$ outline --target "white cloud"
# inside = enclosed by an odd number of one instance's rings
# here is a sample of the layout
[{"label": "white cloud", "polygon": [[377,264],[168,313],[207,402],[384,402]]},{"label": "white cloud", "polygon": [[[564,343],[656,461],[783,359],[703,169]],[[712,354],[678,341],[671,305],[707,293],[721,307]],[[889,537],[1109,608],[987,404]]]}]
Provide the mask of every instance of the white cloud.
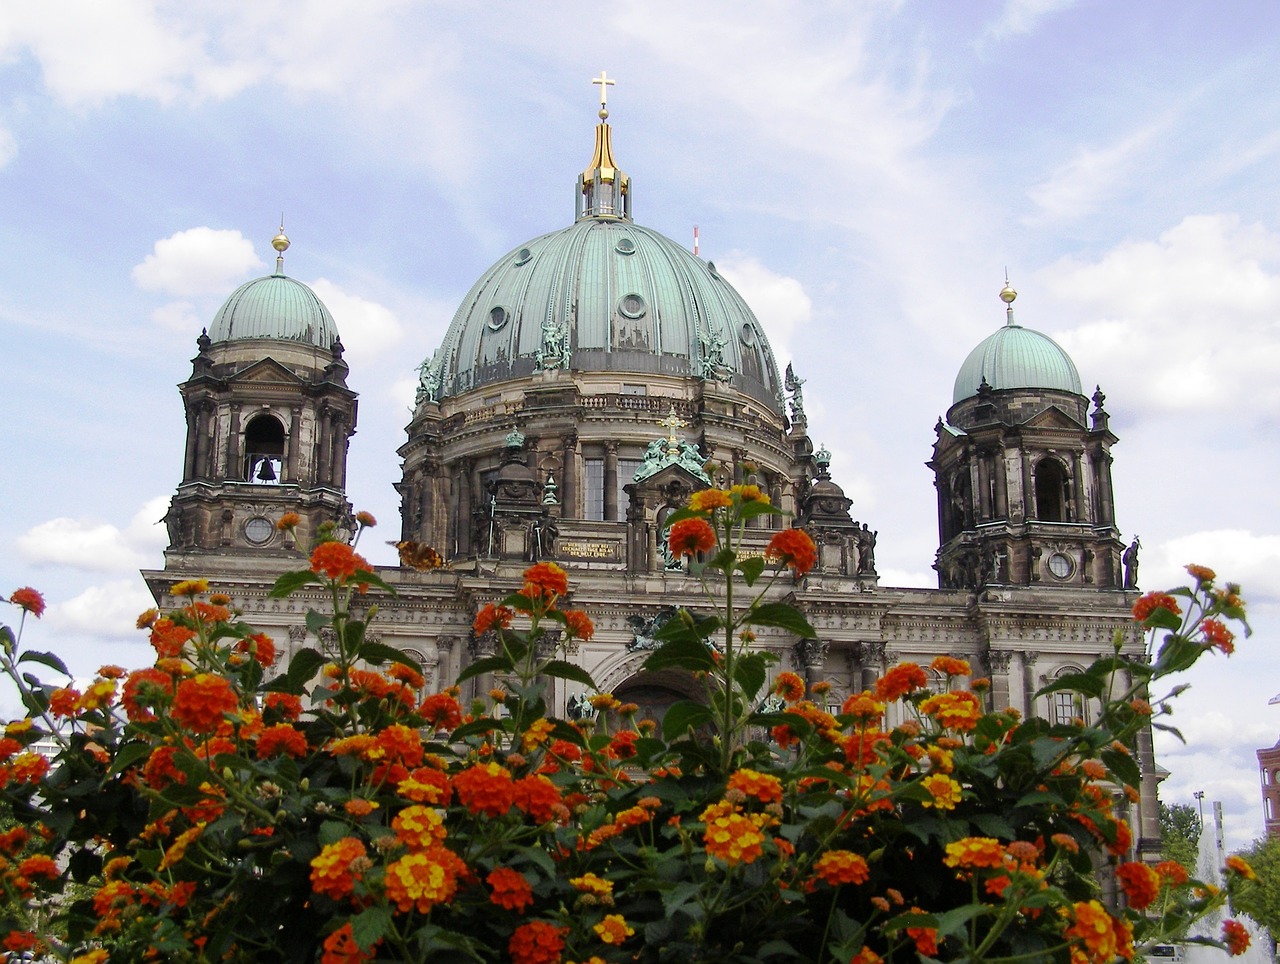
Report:
[{"label": "white cloud", "polygon": [[1063,314],[1081,319],[1075,328],[1057,337],[1081,368],[1106,386],[1122,387],[1126,403],[1171,413],[1206,412],[1233,419],[1274,417],[1280,410],[1280,384],[1273,375],[1280,367],[1280,235],[1261,224],[1243,224],[1236,215],[1191,215],[1153,241],[1126,241],[1092,261],[1067,256],[1037,274],[1045,290],[1065,307]]},{"label": "white cloud", "polygon": [[123,530],[107,522],[59,517],[39,524],[16,538],[17,550],[24,560],[35,565],[61,565],[83,570],[102,572],[127,572],[158,561],[158,555],[167,543],[167,532],[160,520],[165,516],[169,496],[157,496],[147,502]]},{"label": "white cloud", "polygon": [[392,310],[378,303],[347,292],[331,281],[321,278],[309,285],[324,303],[334,318],[344,346],[352,357],[352,363],[365,362],[385,352],[397,344],[403,336],[403,326]]},{"label": "white cloud", "polygon": [[236,230],[217,229],[201,226],[182,231],[155,243],[154,251],[132,270],[132,278],[139,287],[148,291],[157,291],[180,297],[226,293],[249,272],[264,265],[254,251],[253,243]]},{"label": "white cloud", "polygon": [[4,127],[0,127],[0,168],[7,166],[16,156],[18,152],[18,146],[15,138],[11,131]]},{"label": "white cloud", "polygon": [[999,39],[1032,32],[1043,18],[1073,5],[1077,0],[1006,0],[1000,19],[990,26],[987,31],[988,36]]},{"label": "white cloud", "polygon": [[733,286],[753,310],[767,335],[779,368],[783,370],[792,357],[790,340],[798,328],[809,323],[812,317],[812,302],[801,283],[794,278],[777,274],[751,255],[732,250],[716,262],[717,269]]},{"label": "white cloud", "polygon": [[1211,564],[1221,581],[1237,582],[1244,587],[1246,600],[1257,603],[1280,600],[1280,535],[1256,535],[1246,530],[1220,529],[1192,533],[1169,540],[1156,547],[1149,577],[1143,572],[1143,584],[1152,587],[1184,584],[1188,579],[1184,566],[1190,563]]},{"label": "white cloud", "polygon": [[1073,159],[1055,169],[1046,180],[1028,189],[1028,195],[1046,217],[1062,219],[1078,218],[1094,212],[1099,204],[1122,187],[1125,180],[1137,173],[1140,156],[1153,141],[1159,129],[1156,124],[1132,134],[1115,144],[1099,149],[1080,148]]},{"label": "white cloud", "polygon": [[208,319],[202,319],[196,312],[195,306],[191,302],[180,301],[168,303],[154,310],[151,314],[152,320],[162,327],[172,331],[189,334],[200,328],[207,326]]},{"label": "white cloud", "polygon": [[50,605],[43,620],[59,635],[137,639],[139,634],[135,624],[139,614],[155,604],[141,579],[136,578],[115,580],[88,588],[70,600]]}]

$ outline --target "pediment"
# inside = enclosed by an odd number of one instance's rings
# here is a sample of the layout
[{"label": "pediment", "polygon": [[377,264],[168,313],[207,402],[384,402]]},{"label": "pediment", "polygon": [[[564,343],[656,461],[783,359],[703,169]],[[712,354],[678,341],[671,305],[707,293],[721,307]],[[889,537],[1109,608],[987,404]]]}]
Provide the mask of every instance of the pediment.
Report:
[{"label": "pediment", "polygon": [[234,385],[255,384],[287,384],[301,386],[305,381],[292,371],[270,357],[255,362],[227,378],[228,383]]},{"label": "pediment", "polygon": [[708,487],[706,481],[699,478],[678,463],[674,463],[664,467],[639,483],[628,483],[625,489],[632,490],[641,495],[642,500],[651,504],[656,500],[645,498],[653,493],[660,493],[663,501],[678,505],[686,501],[692,493]]},{"label": "pediment", "polygon": [[1051,406],[1026,421],[1023,425],[1023,429],[1060,430],[1067,430],[1076,432],[1085,430],[1085,426],[1057,406]]}]

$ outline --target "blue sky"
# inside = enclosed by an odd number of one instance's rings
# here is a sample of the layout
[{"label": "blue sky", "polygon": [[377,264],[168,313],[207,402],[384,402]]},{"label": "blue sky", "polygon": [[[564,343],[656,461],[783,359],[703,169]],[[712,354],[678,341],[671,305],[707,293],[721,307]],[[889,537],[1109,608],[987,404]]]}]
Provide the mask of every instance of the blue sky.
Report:
[{"label": "blue sky", "polygon": [[432,353],[469,284],[507,249],[572,221],[574,176],[589,160],[597,100],[590,79],[607,69],[616,155],[633,179],[636,220],[683,241],[700,225],[701,248],[756,309],[779,357],[803,376],[812,437],[834,451],[833,473],[880,538],[877,555],[884,585],[930,585],[937,532],[929,446],[965,354],[1005,320],[998,296],[1008,266],[1018,322],[1048,333],[1070,351],[1087,386],[1102,385],[1112,418],[1118,517],[1126,538],[1141,534],[1143,588],[1167,586],[1194,560],[1244,583],[1257,633],[1233,658],[1198,667],[1176,713],[1189,747],[1162,744],[1166,801],[1189,802],[1195,789],[1225,803],[1229,844],[1243,844],[1262,830],[1254,750],[1280,736],[1280,666],[1272,639],[1280,622],[1280,536],[1274,480],[1280,465],[1280,191],[1280,101],[1273,80],[1280,52],[1280,7],[1266,2],[1153,4],[1022,0],[982,3],[653,3],[617,9],[597,4],[51,1],[6,4],[0,12],[0,339],[6,366],[0,588],[37,585],[52,605],[29,641],[68,652],[77,671],[147,659],[131,623],[149,601],[136,569],[162,565],[164,507],[180,477],[184,425],[175,385],[189,374],[195,338],[237,283],[268,272],[281,211],[292,242],[285,271],[313,286],[336,316],[361,402],[348,493],[397,536],[394,479],[418,361]]}]

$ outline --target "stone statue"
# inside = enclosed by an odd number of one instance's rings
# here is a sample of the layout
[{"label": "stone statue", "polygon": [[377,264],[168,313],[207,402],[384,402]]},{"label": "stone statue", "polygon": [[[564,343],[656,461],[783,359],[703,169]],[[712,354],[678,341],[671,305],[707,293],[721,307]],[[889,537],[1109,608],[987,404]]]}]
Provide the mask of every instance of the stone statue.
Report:
[{"label": "stone statue", "polygon": [[862,523],[858,536],[859,555],[858,570],[861,573],[871,574],[875,573],[875,549],[878,537],[878,530],[871,531],[866,523]]},{"label": "stone statue", "polygon": [[701,357],[699,361],[699,374],[702,379],[709,380],[727,381],[732,375],[732,368],[724,361],[724,349],[726,342],[722,334],[717,331],[712,331],[709,335],[705,334],[699,325],[698,335],[701,348]]},{"label": "stone statue", "polygon": [[1122,556],[1124,570],[1123,589],[1138,589],[1138,581],[1140,539],[1135,535],[1133,541],[1125,550]]},{"label": "stone statue", "polygon": [[566,707],[566,714],[570,720],[580,721],[589,717],[594,711],[589,698],[584,692],[569,698]]},{"label": "stone statue", "polygon": [[785,389],[792,393],[791,398],[792,419],[797,421],[805,419],[802,385],[806,381],[795,375],[792,364],[788,363],[785,373],[784,384]]},{"label": "stone statue", "polygon": [[536,370],[568,369],[570,362],[569,328],[567,323],[559,322],[549,315],[542,325],[542,342],[536,353]]},{"label": "stone statue", "polygon": [[431,359],[424,361],[418,370],[420,378],[415,400],[415,404],[419,404],[425,400],[435,404],[438,400],[442,385],[442,366],[438,360],[438,352],[432,355]]}]

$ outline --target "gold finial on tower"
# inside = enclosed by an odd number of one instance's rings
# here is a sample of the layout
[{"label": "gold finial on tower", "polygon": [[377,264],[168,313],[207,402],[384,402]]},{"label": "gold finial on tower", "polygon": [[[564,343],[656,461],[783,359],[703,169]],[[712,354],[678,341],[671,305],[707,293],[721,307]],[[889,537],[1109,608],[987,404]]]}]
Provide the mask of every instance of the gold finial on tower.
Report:
[{"label": "gold finial on tower", "polygon": [[677,429],[685,427],[690,423],[679,417],[672,403],[668,414],[664,419],[659,420],[657,424],[668,429],[667,448],[668,455],[675,456],[679,454],[680,440],[676,434]]},{"label": "gold finial on tower", "polygon": [[1012,304],[1017,297],[1017,292],[1011,287],[1006,268],[1005,277],[1005,284],[999,295],[1001,299],[1007,306],[1007,319],[1006,323],[1010,326],[1014,324]]},{"label": "gold finial on tower", "polygon": [[284,230],[284,217],[282,212],[280,228],[278,234],[272,239],[271,244],[277,253],[276,274],[283,275],[283,254],[289,248],[291,243]]},{"label": "gold finial on tower", "polygon": [[607,100],[607,87],[615,85],[615,80],[608,78],[606,71],[602,70],[600,76],[592,80],[591,83],[600,87],[600,107],[599,116],[602,121],[608,119]]}]

